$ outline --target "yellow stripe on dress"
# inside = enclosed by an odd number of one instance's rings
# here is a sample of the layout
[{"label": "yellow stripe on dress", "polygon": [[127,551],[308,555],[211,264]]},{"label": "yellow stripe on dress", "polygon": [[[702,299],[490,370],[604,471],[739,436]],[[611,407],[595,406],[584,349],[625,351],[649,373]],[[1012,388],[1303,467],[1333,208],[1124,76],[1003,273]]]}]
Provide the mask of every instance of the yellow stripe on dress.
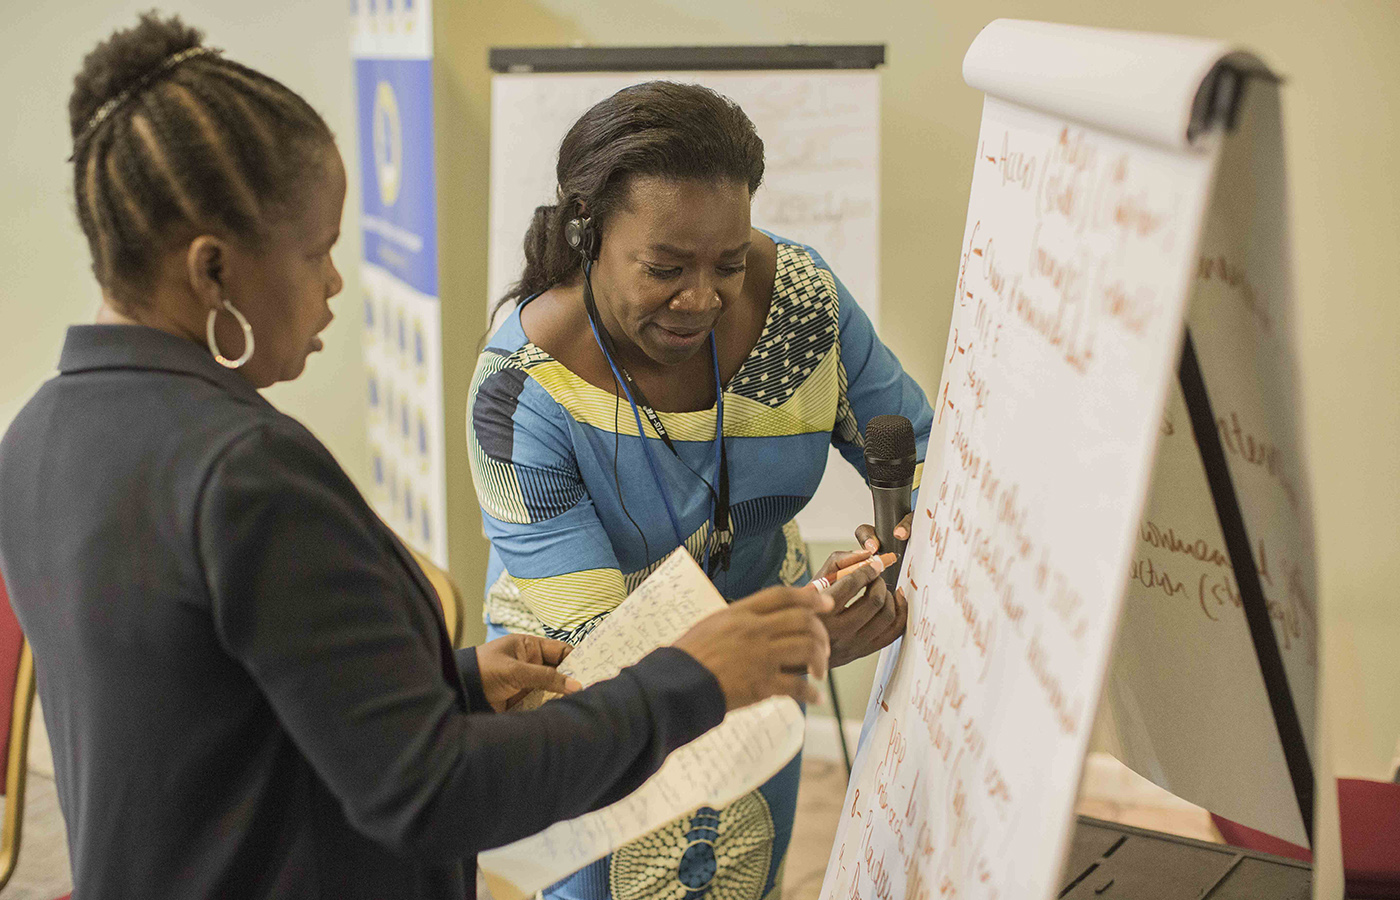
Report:
[{"label": "yellow stripe on dress", "polygon": [[524,602],[519,588],[507,571],[503,570],[487,591],[484,600],[484,621],[496,624],[510,632],[533,634],[543,637],[550,637],[543,624]]},{"label": "yellow stripe on dress", "polygon": [[[532,367],[528,372],[575,420],[610,433],[614,432],[614,421],[616,417],[616,433],[625,436],[637,437],[636,418],[626,401],[585,381],[555,359]],[[713,441],[715,430],[715,410],[711,409],[690,412],[658,412],[672,440],[691,441]],[[647,437],[658,438],[649,421],[643,416],[643,426]]]},{"label": "yellow stripe on dress", "polygon": [[553,629],[570,630],[599,615],[615,608],[627,596],[621,572],[615,568],[599,568],[540,578],[526,578],[511,576],[519,590],[525,604],[543,624]]},{"label": "yellow stripe on dress", "polygon": [[[830,431],[836,418],[836,408],[839,395],[839,351],[835,346],[789,399],[776,408],[727,391],[725,398],[726,415],[725,432],[730,437],[777,437]],[[626,404],[619,410],[617,397],[590,384],[555,360],[531,367],[529,373],[575,420],[609,433],[615,432],[623,436],[637,437],[636,418]],[[658,412],[673,441],[708,441],[714,438],[715,410],[711,409],[689,412]],[[643,417],[643,430],[648,438],[659,438],[649,420]]]},{"label": "yellow stripe on dress", "polygon": [[836,419],[839,391],[838,375],[839,353],[835,345],[791,397],[775,409],[757,400],[726,392],[726,410],[725,433],[732,437],[781,437],[831,431]]},{"label": "yellow stripe on dress", "polygon": [[[664,558],[640,570],[623,575],[617,569],[600,569],[540,579],[515,578],[504,570],[487,592],[484,603],[485,618],[511,631],[548,636],[546,629],[571,631],[601,613],[610,612],[653,571],[664,562]],[[540,583],[548,583],[544,592],[556,596],[567,589],[577,591],[566,598],[569,608],[561,609],[556,604],[553,619],[545,620],[537,610]],[[708,520],[685,541],[686,549],[699,561],[710,532]],[[602,578],[587,580],[592,583],[576,587],[562,584],[561,580],[581,575],[589,576],[595,573],[602,573]],[[617,583],[612,576],[616,576],[622,582],[622,587],[612,587]]]}]

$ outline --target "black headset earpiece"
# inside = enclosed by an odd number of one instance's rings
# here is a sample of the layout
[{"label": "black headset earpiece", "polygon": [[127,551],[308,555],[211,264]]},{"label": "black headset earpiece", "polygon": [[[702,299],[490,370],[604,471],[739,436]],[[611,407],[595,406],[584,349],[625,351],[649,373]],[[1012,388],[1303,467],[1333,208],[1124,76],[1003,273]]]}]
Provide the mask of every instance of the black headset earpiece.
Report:
[{"label": "black headset earpiece", "polygon": [[598,244],[597,231],[593,224],[592,217],[574,217],[566,222],[564,231],[566,240],[569,246],[590,262],[597,260],[598,250]]}]

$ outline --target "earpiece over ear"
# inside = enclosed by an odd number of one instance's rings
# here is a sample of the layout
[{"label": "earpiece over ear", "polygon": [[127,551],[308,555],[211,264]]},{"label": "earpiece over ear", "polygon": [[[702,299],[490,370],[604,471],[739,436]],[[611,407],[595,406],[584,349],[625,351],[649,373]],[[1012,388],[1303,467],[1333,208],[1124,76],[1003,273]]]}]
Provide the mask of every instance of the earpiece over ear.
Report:
[{"label": "earpiece over ear", "polygon": [[597,259],[599,247],[598,234],[591,217],[583,216],[570,219],[565,224],[564,232],[566,241],[570,247],[590,262]]}]

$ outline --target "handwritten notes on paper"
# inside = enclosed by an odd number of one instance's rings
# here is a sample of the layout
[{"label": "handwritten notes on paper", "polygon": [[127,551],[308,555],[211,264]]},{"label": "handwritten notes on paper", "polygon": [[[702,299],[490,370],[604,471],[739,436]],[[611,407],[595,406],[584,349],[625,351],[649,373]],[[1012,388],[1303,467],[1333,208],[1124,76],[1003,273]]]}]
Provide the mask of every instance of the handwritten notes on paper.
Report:
[{"label": "handwritten notes on paper", "polygon": [[987,96],[976,153],[969,210],[929,452],[901,585],[910,599],[909,626],[890,676],[876,694],[821,896],[873,900],[961,897],[999,900],[1053,898],[1070,832],[1075,791],[1111,648],[1178,345],[1215,152],[1150,145]]},{"label": "handwritten notes on paper", "polygon": [[[1177,795],[1233,820],[1303,845],[1307,839],[1243,610],[1239,584],[1229,561],[1180,389],[1174,386],[1160,426],[1152,487],[1131,560],[1122,623],[1102,709],[1120,759]],[[1270,82],[1254,82],[1237,113],[1235,129],[1221,151],[1220,170],[1192,274],[1193,288],[1188,320],[1209,391],[1216,429],[1241,506],[1262,591],[1311,760],[1320,758],[1311,723],[1315,720],[1320,637],[1310,504],[1299,429],[1291,337],[1291,298],[1278,88]]]},{"label": "handwritten notes on paper", "polygon": [[[524,898],[616,849],[701,806],[723,807],[762,784],[792,759],[802,745],[805,722],[795,701],[782,696],[728,714],[720,725],[673,753],[655,775],[630,795],[610,807],[552,826],[541,833],[480,855],[479,863],[494,900]],[[560,670],[586,685],[611,678],[655,648],[673,643],[701,618],[723,608],[726,604],[684,548],[676,550],[561,664]]]}]

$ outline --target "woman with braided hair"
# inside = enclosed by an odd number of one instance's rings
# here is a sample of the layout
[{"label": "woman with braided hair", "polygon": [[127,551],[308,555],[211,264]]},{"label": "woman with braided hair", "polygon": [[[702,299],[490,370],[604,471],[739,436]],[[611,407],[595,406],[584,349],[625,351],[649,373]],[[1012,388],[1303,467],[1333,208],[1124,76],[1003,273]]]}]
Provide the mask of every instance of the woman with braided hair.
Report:
[{"label": "woman with braided hair", "polygon": [[[197,30],[151,14],[98,46],[83,63],[70,103],[76,206],[103,299],[97,323],[70,328],[55,377],[18,414],[0,444],[0,570],[33,651],[79,898],[463,898],[475,894],[474,855],[612,801],[639,785],[671,751],[717,724],[727,711],[778,694],[811,696],[803,672],[824,673],[829,645],[817,614],[855,595],[874,575],[868,567],[829,591],[772,589],[730,606],[613,679],[580,691],[556,670],[566,645],[522,635],[453,652],[432,590],[406,550],[375,515],[323,445],[260,396],[258,388],[299,376],[332,316],[328,302],[343,286],[330,254],[339,230],[347,181],[332,135],[320,116],[289,88],[204,46]],[[496,713],[536,686],[570,694],[536,711]]]}]

